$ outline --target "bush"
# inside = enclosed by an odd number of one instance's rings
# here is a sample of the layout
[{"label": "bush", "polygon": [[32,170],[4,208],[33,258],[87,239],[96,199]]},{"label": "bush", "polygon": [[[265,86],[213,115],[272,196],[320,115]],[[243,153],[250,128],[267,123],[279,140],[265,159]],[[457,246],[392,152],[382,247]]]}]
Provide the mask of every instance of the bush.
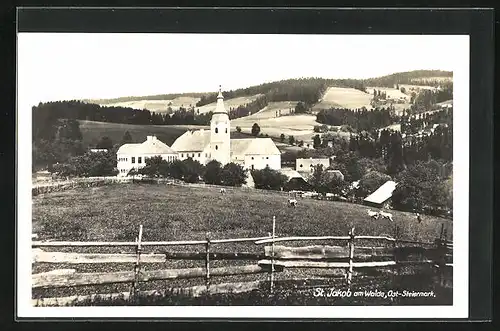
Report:
[{"label": "bush", "polygon": [[223,167],[222,172],[222,184],[229,186],[235,186],[239,187],[246,183],[247,174],[246,173],[242,166],[234,163],[228,163]]},{"label": "bush", "polygon": [[213,160],[206,164],[204,175],[203,173],[203,179],[206,184],[219,185],[222,183],[222,170],[221,163],[215,160]]},{"label": "bush", "polygon": [[113,176],[117,174],[116,165],[116,155],[108,151],[109,152],[88,152],[85,154],[80,156],[72,157],[65,163],[59,164],[55,164],[52,169],[53,173],[59,176],[91,177],[108,176]]},{"label": "bush", "polygon": [[251,173],[255,184],[255,188],[259,189],[274,190],[281,190],[285,185],[288,180],[286,176],[275,170],[266,167],[265,169],[259,170],[252,170]]}]

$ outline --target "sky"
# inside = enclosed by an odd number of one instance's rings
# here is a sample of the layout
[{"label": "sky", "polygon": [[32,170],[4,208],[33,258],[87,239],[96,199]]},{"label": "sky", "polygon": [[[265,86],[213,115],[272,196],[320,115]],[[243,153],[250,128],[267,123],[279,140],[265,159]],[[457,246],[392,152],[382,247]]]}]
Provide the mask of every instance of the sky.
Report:
[{"label": "sky", "polygon": [[188,92],[215,92],[220,84],[225,91],[283,79],[305,77],[344,78],[370,78],[398,72],[422,69],[453,70],[453,53],[461,45],[459,36],[349,35],[241,35],[219,34],[129,34],[19,33],[18,38],[18,90],[26,102],[34,104],[47,101],[77,99],[92,99]]}]

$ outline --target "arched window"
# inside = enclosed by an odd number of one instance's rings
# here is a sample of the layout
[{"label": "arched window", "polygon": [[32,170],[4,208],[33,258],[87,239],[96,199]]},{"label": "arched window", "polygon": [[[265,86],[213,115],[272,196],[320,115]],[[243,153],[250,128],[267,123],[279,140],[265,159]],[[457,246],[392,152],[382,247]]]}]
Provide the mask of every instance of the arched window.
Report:
[{"label": "arched window", "polygon": [[227,133],[227,127],[225,130],[225,133]]},{"label": "arched window", "polygon": [[215,149],[218,150],[218,146],[216,144]]},{"label": "arched window", "polygon": [[215,133],[218,133],[218,128],[216,126],[215,131]]}]

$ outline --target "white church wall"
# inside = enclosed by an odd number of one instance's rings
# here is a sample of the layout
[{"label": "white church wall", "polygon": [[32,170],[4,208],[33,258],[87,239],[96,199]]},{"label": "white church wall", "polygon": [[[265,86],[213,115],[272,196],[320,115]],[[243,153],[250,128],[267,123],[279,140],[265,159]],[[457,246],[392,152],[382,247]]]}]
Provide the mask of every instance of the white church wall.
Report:
[{"label": "white church wall", "polygon": [[272,169],[277,170],[281,169],[281,155],[245,155],[244,162],[244,169],[254,169],[258,170],[266,168],[267,165]]}]

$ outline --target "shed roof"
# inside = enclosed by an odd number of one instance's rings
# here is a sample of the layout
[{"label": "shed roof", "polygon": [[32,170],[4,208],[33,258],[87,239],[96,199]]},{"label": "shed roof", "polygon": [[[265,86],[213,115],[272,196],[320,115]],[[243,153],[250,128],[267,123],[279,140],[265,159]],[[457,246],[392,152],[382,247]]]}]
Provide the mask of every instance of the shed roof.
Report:
[{"label": "shed roof", "polygon": [[388,200],[388,199],[392,197],[393,192],[395,189],[397,184],[393,181],[387,181],[374,192],[364,199],[365,202],[375,203],[377,204],[381,204]]}]

